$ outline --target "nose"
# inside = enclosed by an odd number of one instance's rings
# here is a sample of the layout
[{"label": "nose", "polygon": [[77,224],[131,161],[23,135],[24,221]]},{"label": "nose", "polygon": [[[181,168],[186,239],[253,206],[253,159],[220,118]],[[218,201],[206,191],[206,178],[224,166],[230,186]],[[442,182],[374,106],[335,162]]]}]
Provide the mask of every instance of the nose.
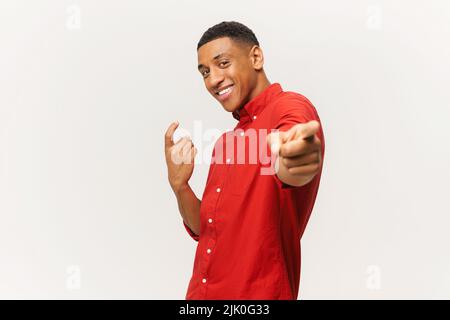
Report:
[{"label": "nose", "polygon": [[223,73],[219,70],[211,70],[208,79],[209,83],[209,87],[210,87],[212,91],[214,91],[218,88],[219,88],[221,83],[224,81],[224,77]]}]

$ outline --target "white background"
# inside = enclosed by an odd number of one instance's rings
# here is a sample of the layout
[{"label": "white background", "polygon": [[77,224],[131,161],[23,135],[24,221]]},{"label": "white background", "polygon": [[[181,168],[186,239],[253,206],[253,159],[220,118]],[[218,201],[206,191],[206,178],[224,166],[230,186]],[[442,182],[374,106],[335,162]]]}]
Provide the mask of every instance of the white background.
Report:
[{"label": "white background", "polygon": [[[255,32],[265,53],[268,80],[281,83],[283,89],[302,93],[315,104],[323,123],[326,140],[325,164],[316,205],[302,241],[302,271],[299,298],[307,299],[450,298],[449,214],[448,189],[450,154],[449,150],[450,6],[449,1],[363,1],[359,0],[335,1],[136,1],[76,0],[0,1],[0,298],[97,298],[184,299],[191,273],[196,243],[186,234],[167,180],[163,149],[163,133],[171,121],[179,120],[184,128],[192,131],[195,123],[201,123],[205,147],[212,142],[207,132],[235,127],[235,120],[206,92],[197,67],[196,45],[204,30],[218,22],[234,20],[244,23]],[[197,164],[191,184],[201,198],[209,164],[204,162]]]}]

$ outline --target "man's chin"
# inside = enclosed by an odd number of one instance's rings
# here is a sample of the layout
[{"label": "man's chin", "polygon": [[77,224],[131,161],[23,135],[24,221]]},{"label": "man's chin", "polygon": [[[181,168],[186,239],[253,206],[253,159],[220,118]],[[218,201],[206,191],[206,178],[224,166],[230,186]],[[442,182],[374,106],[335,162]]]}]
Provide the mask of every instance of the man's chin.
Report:
[{"label": "man's chin", "polygon": [[233,112],[239,108],[235,106],[226,105],[222,104],[222,107],[228,112]]},{"label": "man's chin", "polygon": [[222,107],[228,112],[232,112],[236,111],[241,108],[240,107],[239,104],[232,104],[230,103],[226,104],[222,104],[221,102]]}]

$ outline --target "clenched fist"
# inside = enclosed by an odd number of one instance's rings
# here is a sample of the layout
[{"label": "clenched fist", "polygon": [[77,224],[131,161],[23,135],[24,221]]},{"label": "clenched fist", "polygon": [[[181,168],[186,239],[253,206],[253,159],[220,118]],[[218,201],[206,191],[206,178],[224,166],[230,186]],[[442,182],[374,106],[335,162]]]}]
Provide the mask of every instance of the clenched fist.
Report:
[{"label": "clenched fist", "polygon": [[173,122],[168,128],[165,134],[165,155],[168,172],[168,179],[172,188],[175,192],[185,185],[187,185],[189,180],[192,175],[194,167],[194,159],[197,153],[197,150],[194,146],[190,138],[184,137],[175,143],[173,140],[173,135],[179,124],[178,122]]}]

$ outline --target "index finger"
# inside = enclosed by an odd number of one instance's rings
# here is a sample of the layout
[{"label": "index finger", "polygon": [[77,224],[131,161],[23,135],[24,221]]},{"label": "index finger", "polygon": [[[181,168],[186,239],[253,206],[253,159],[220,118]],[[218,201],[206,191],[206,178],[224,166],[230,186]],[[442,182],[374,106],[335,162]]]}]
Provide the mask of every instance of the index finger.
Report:
[{"label": "index finger", "polygon": [[318,132],[320,128],[320,124],[318,121],[314,120],[313,120],[306,123],[302,126],[299,129],[300,136],[304,139],[308,140],[312,140],[312,137]]},{"label": "index finger", "polygon": [[317,136],[313,135],[306,139],[297,139],[286,143],[281,146],[280,151],[280,155],[283,157],[294,157],[313,152],[320,148],[320,141]]},{"label": "index finger", "polygon": [[176,121],[172,123],[171,123],[167,130],[166,129],[165,138],[165,146],[168,147],[174,145],[173,139],[172,138],[175,131],[179,125],[179,123],[180,122]]}]

